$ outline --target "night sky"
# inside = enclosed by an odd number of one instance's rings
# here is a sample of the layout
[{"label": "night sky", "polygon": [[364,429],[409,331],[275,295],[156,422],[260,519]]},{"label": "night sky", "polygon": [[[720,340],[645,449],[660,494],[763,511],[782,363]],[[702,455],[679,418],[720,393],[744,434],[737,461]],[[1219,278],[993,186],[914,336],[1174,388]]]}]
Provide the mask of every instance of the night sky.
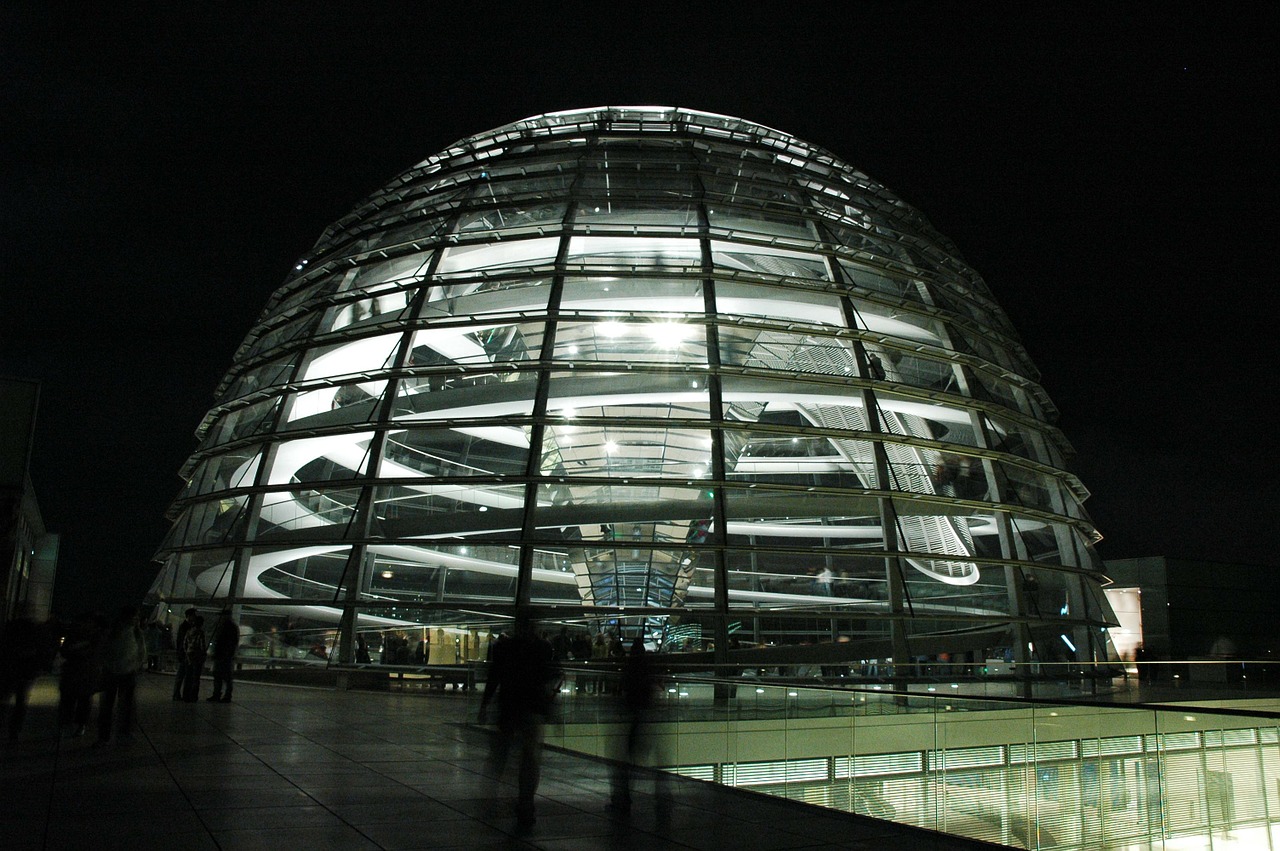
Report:
[{"label": "night sky", "polygon": [[31,2],[0,8],[0,266],[5,296],[0,313],[0,374],[41,381],[42,393],[31,472],[47,525],[64,536],[55,605],[62,614],[140,599],[157,571],[150,559],[168,526],[163,517],[214,389],[269,295],[328,224],[395,175],[459,138],[540,112],[601,105],[677,105],[752,119],[827,148],[920,209],[982,275],[1020,332],[1077,453],[1072,468],[1088,486],[1104,559],[1162,555],[1275,565],[1280,512],[1274,424],[1276,299],[1279,4],[1033,4],[736,4],[703,14],[698,4],[155,4],[95,9]]}]

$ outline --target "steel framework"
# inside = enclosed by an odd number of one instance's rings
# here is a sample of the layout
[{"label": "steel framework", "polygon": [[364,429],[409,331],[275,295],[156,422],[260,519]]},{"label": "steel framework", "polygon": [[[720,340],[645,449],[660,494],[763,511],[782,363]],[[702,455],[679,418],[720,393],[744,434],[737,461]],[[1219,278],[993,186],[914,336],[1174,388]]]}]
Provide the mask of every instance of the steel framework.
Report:
[{"label": "steel framework", "polygon": [[355,628],[467,623],[529,607],[546,616],[630,625],[667,646],[746,637],[756,644],[849,643],[853,657],[903,658],[970,650],[1049,660],[1104,658],[1111,614],[1101,593],[1093,525],[1081,506],[1088,493],[1064,465],[1070,451],[1034,367],[984,282],[922,215],[871,179],[819,148],[745,120],[681,108],[591,108],[530,118],[458,142],[395,178],[326,230],[274,295],[238,351],[188,462],[152,593],[166,602],[230,601],[260,625],[286,617]]}]

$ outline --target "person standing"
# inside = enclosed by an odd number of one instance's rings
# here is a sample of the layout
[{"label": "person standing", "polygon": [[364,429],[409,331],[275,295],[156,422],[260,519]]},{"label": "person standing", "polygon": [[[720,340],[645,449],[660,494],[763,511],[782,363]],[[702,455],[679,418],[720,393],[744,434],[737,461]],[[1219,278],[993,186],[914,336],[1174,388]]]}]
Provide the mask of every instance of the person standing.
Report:
[{"label": "person standing", "polygon": [[230,610],[223,609],[214,628],[212,642],[213,672],[213,692],[207,701],[229,703],[232,699],[232,689],[235,655],[240,642],[240,629],[232,618]]},{"label": "person standing", "polygon": [[0,637],[0,712],[4,709],[12,695],[13,706],[8,719],[8,737],[10,741],[17,741],[27,713],[28,699],[32,684],[42,670],[47,669],[52,660],[51,645],[44,627],[24,612],[6,623]]},{"label": "person standing", "polygon": [[101,613],[86,612],[77,617],[64,637],[59,650],[62,660],[59,685],[60,696],[59,721],[62,727],[71,727],[73,737],[84,736],[90,720],[93,694],[99,690],[102,678],[100,645],[107,631],[107,620]]},{"label": "person standing", "polygon": [[151,672],[159,672],[161,668],[161,659],[163,632],[160,624],[155,619],[148,621],[144,631],[147,653],[147,660],[146,671]]},{"label": "person standing", "polygon": [[634,768],[652,747],[651,733],[648,728],[658,692],[657,679],[642,639],[638,636],[633,642],[630,651],[623,664],[620,679],[621,708],[628,722],[628,730],[622,759],[615,764],[612,783],[610,808],[619,813],[629,813],[632,805],[631,782]]},{"label": "person standing", "polygon": [[480,723],[487,723],[487,706],[496,698],[498,709],[498,733],[490,756],[489,771],[495,781],[501,777],[513,745],[519,748],[517,825],[524,829],[535,824],[535,796],[540,777],[540,758],[544,723],[552,711],[554,696],[558,690],[559,673],[553,662],[554,651],[550,643],[536,635],[532,621],[526,616],[517,616],[514,636],[496,642],[492,650],[492,662],[480,709]]},{"label": "person standing", "polygon": [[[145,637],[139,623],[137,609],[127,605],[119,613],[104,642],[102,656],[103,679],[98,718],[98,743],[105,743],[112,738],[114,726],[124,738],[131,735],[134,723],[136,705],[135,696],[137,675],[144,669],[146,662],[146,648]],[[119,703],[119,723],[115,724],[115,707]]]},{"label": "person standing", "polygon": [[186,702],[197,702],[203,669],[207,654],[208,638],[204,628],[204,617],[197,614],[194,619],[183,640],[181,651],[186,661],[186,675],[182,687],[182,699]]},{"label": "person standing", "polygon": [[197,610],[189,607],[184,614],[184,619],[178,628],[175,641],[176,663],[176,669],[172,700],[177,701],[184,699],[183,692],[188,675],[185,650],[185,639],[197,616]]}]

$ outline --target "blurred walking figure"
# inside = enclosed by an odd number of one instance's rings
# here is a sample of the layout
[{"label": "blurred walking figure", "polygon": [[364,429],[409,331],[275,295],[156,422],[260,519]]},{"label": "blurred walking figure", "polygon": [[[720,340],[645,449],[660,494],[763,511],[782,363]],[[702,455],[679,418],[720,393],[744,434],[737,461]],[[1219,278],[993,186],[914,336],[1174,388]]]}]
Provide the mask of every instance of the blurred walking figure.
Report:
[{"label": "blurred walking figure", "polygon": [[208,698],[208,702],[231,702],[234,662],[234,658],[240,642],[240,629],[231,617],[231,612],[225,609],[220,612],[219,618],[213,630],[212,645],[213,667],[213,694]]},{"label": "blurred walking figure", "polygon": [[[103,644],[102,660],[103,676],[98,718],[98,743],[108,742],[112,737],[113,729],[117,728],[123,738],[132,735],[136,706],[135,696],[137,676],[146,665],[146,644],[136,608],[127,605],[120,611]],[[115,723],[115,710],[119,703],[119,721]]]},{"label": "blurred walking figure", "polygon": [[185,640],[188,632],[194,624],[198,614],[195,608],[186,609],[183,622],[179,625],[175,639],[176,667],[172,699],[176,701],[184,699],[183,692],[188,675],[188,671],[185,650]]},{"label": "blurred walking figure", "polygon": [[106,618],[99,613],[86,612],[77,617],[64,637],[59,652],[62,658],[59,688],[59,722],[61,727],[70,727],[72,737],[84,736],[90,720],[93,694],[101,689],[102,673],[101,644],[108,627]]},{"label": "blurred walking figure", "polygon": [[147,623],[144,632],[146,641],[147,659],[146,671],[151,672],[159,672],[161,668],[161,656],[163,648],[164,632],[159,622],[152,620]]},{"label": "blurred walking figure", "polygon": [[621,707],[628,723],[625,751],[615,765],[612,785],[610,809],[623,813],[629,812],[632,804],[631,788],[634,766],[652,754],[653,742],[649,728],[658,693],[658,682],[642,638],[636,637],[623,664],[619,683]]},{"label": "blurred walking figure", "polygon": [[498,709],[498,733],[491,752],[489,770],[496,784],[500,779],[513,746],[519,749],[517,824],[524,828],[536,823],[534,799],[539,781],[541,749],[544,723],[551,712],[560,680],[559,672],[553,663],[554,652],[550,643],[536,635],[531,620],[524,616],[517,616],[513,637],[499,640],[492,648],[492,662],[480,709],[480,723],[487,723],[487,707],[496,698]]},{"label": "blurred walking figure", "polygon": [[186,659],[185,678],[182,684],[182,699],[187,702],[197,702],[204,665],[207,656],[208,638],[204,628],[204,617],[196,614],[193,622],[187,631],[179,653]]},{"label": "blurred walking figure", "polygon": [[48,668],[52,660],[52,644],[45,628],[25,611],[6,623],[0,637],[0,712],[5,711],[11,695],[14,703],[8,718],[8,739],[15,742],[18,738],[27,712],[28,699],[32,684],[41,671]]}]

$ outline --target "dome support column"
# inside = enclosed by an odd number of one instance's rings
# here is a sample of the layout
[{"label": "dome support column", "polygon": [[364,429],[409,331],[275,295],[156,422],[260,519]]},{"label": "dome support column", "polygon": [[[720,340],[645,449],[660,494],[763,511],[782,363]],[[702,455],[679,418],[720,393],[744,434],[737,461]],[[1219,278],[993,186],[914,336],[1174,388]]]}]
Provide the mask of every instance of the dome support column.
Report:
[{"label": "dome support column", "polygon": [[567,259],[576,220],[577,203],[587,162],[597,145],[593,139],[577,162],[576,172],[568,193],[568,202],[554,265],[554,271],[548,295],[547,313],[539,356],[529,441],[529,452],[525,469],[525,482],[514,604],[516,613],[528,610],[531,604],[535,547],[531,542],[537,538],[537,499],[541,473],[541,459],[546,430],[546,420],[559,316],[566,274]]},{"label": "dome support column", "polygon": [[[714,648],[713,659],[718,674],[728,662],[729,638],[728,556],[725,548],[727,541],[727,511],[725,489],[727,478],[723,424],[724,414],[717,304],[714,274],[714,259],[711,247],[710,222],[702,179],[697,179],[697,206],[704,314],[712,320],[706,326],[706,348],[708,363],[707,384],[711,441],[712,512],[714,518],[706,542],[712,549],[714,584],[713,602],[716,615],[713,621]],[[728,699],[729,688],[717,686],[717,699]]]},{"label": "dome support column", "polygon": [[[876,499],[879,506],[883,545],[886,552],[885,564],[890,618],[891,645],[894,656],[894,689],[906,687],[898,674],[906,669],[910,654],[905,625],[907,597],[902,560],[898,554],[900,547],[897,513],[891,497],[881,496]],[[881,440],[874,440],[873,447],[877,490],[888,493],[894,489],[890,473],[888,455]],[[860,392],[869,431],[874,434],[883,434],[879,409],[874,389],[865,385]],[[865,378],[872,376],[871,365],[865,346],[860,338],[854,338],[853,346],[859,374]],[[847,326],[858,331],[857,315],[851,299],[847,295],[840,300]]]},{"label": "dome support column", "polygon": [[[367,542],[374,530],[375,512],[374,497],[377,485],[371,483],[377,480],[387,438],[388,426],[393,417],[396,398],[402,379],[396,375],[403,372],[408,361],[415,329],[411,318],[419,316],[429,291],[429,287],[421,287],[407,309],[409,315],[391,366],[391,372],[373,420],[376,429],[370,441],[364,472],[366,483],[362,488],[353,518],[348,525],[346,538],[353,540],[340,582],[345,587],[339,624],[338,663],[355,664],[359,600],[363,597],[372,575],[375,558],[367,549]],[[430,279],[439,264],[443,251],[437,250],[430,260],[424,279]],[[448,224],[451,231],[458,218],[456,213]]]}]

